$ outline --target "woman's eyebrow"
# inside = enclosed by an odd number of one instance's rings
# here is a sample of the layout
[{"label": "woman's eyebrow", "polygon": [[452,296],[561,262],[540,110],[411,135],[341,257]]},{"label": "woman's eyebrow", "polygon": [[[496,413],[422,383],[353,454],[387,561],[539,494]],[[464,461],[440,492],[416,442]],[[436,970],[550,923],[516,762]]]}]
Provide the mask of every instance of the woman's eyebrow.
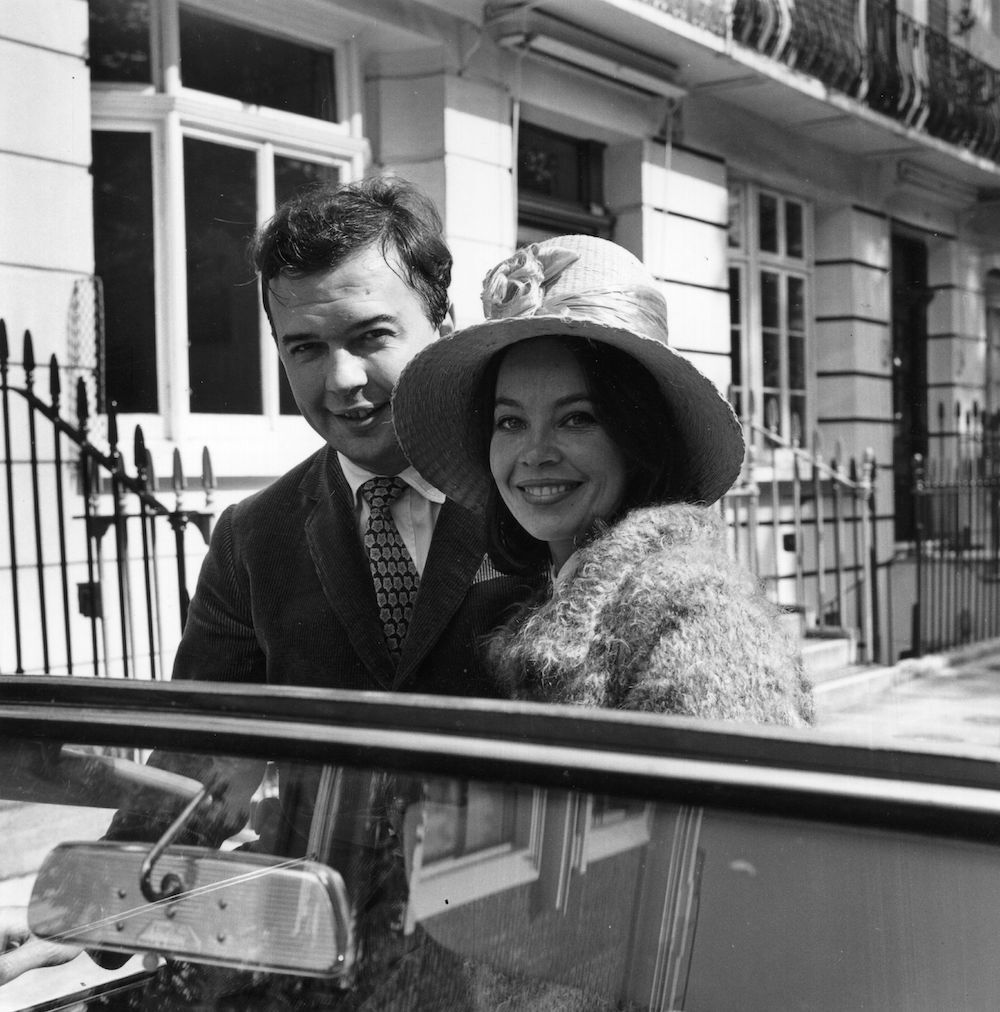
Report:
[{"label": "woman's eyebrow", "polygon": [[[580,393],[572,393],[559,398],[553,403],[553,407],[558,408],[566,406],[568,404],[579,402],[591,402],[592,398],[589,393],[584,392]],[[521,402],[514,398],[506,396],[499,396],[495,398],[494,405],[500,406],[521,407]]]}]

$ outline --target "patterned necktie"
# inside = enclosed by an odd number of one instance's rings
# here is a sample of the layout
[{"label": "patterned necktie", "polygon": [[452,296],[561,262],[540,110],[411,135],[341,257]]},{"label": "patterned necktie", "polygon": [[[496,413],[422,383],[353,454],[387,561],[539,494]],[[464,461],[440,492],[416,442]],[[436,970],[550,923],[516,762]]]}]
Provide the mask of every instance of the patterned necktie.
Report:
[{"label": "patterned necktie", "polygon": [[364,544],[368,554],[379,611],[389,652],[394,662],[398,662],[419,584],[419,575],[400,535],[388,506],[408,487],[400,477],[375,477],[362,484],[360,490],[371,510],[364,536]]}]

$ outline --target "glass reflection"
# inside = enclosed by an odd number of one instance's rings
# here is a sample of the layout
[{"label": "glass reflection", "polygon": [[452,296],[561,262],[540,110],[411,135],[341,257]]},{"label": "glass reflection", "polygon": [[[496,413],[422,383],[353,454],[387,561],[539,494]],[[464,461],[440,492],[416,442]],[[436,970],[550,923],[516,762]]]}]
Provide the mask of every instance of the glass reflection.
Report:
[{"label": "glass reflection", "polygon": [[[498,1009],[987,1008],[1000,985],[992,948],[1000,917],[1000,851],[992,844],[634,796],[616,797],[517,783],[308,763],[157,753],[146,763],[106,749],[15,741],[2,747],[6,825],[34,826],[48,850],[86,829],[87,819],[53,819],[53,811],[94,807],[88,830],[122,847],[118,858],[91,867],[127,868],[201,784],[210,784],[213,802],[191,819],[163,859],[188,880],[216,883],[142,912],[152,942],[137,949],[157,956],[158,970],[129,984],[157,1007],[325,1008]],[[206,952],[235,961],[215,932],[210,944],[197,937],[201,924],[224,924],[227,868],[240,903],[256,912],[250,929],[264,939],[275,923],[297,928],[294,875],[310,873],[310,914],[322,898],[317,861],[347,886],[342,909],[351,920],[349,974],[317,979],[321,959],[308,931],[282,954],[294,964],[287,972],[263,971],[252,955],[271,949],[246,939],[237,966],[206,965]],[[116,926],[89,922],[88,948],[103,942],[113,948]],[[69,887],[47,866],[48,916]]]}]

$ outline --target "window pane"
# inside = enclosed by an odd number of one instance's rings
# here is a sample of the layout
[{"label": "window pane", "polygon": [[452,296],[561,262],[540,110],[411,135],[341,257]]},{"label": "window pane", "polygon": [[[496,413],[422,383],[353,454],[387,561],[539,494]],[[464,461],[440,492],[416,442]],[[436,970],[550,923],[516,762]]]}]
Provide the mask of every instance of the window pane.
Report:
[{"label": "window pane", "polygon": [[314,48],[209,17],[182,7],[180,13],[181,74],[184,86],[240,100],[244,102],[331,121],[336,119],[333,53],[328,50]]},{"label": "window pane", "polygon": [[256,222],[255,153],[185,137],[184,154],[187,258],[189,360],[191,396],[190,407],[193,412],[259,413],[261,409],[261,378],[256,285],[252,281],[245,254],[246,244]]},{"label": "window pane", "polygon": [[786,255],[790,257],[803,258],[803,212],[802,205],[793,201],[785,201],[785,210]]},{"label": "window pane", "polygon": [[788,337],[789,388],[797,390],[805,389],[805,354],[804,350],[805,344],[803,338],[795,336]]},{"label": "window pane", "polygon": [[[316,163],[277,154],[274,159],[275,193],[274,197],[276,206],[293,197],[301,188],[322,183],[336,184],[339,180],[339,170],[336,166]],[[283,367],[279,367],[279,405],[281,414],[290,415],[299,414]]]},{"label": "window pane", "polygon": [[729,268],[728,277],[729,291],[730,323],[732,327],[739,327],[741,323],[742,304],[741,293],[741,273],[740,268]]},{"label": "window pane", "polygon": [[116,401],[123,412],[154,412],[158,410],[156,357],[154,239],[151,138],[147,133],[95,132],[92,139],[93,151],[95,271],[103,281],[105,316],[105,380],[108,399]]},{"label": "window pane", "polygon": [[150,83],[152,79],[150,53],[150,6],[148,0],[89,0],[89,62],[92,81]]},{"label": "window pane", "polygon": [[762,335],[763,379],[765,386],[775,388],[780,386],[781,379],[780,338],[778,332],[765,330]]},{"label": "window pane", "polygon": [[739,268],[729,268],[730,338],[731,380],[734,407],[739,414],[741,405],[740,390],[743,384],[742,377],[742,309],[741,286],[741,272]]},{"label": "window pane", "polygon": [[768,194],[760,194],[758,203],[759,213],[759,247],[762,251],[775,253],[779,252],[778,243],[778,199]]},{"label": "window pane", "polygon": [[337,166],[317,163],[281,155],[276,155],[274,159],[275,191],[275,204],[280,205],[304,188],[316,184],[336,184],[339,180],[339,170]]},{"label": "window pane", "polygon": [[789,331],[798,332],[805,331],[804,279],[791,276],[787,278],[788,303],[787,308],[787,326]]},{"label": "window pane", "polygon": [[778,328],[780,324],[780,279],[777,273],[762,270],[760,277],[761,293],[761,314],[762,326],[766,328]]},{"label": "window pane", "polygon": [[603,146],[593,142],[526,123],[521,123],[518,135],[518,188],[530,193],[582,206],[588,209],[603,205],[603,183],[600,170]]}]

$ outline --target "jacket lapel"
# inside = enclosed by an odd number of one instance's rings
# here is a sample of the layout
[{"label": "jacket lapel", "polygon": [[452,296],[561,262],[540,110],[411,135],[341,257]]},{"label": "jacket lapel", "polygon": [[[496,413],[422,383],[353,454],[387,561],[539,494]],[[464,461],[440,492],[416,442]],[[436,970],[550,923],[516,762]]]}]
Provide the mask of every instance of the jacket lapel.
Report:
[{"label": "jacket lapel", "polygon": [[483,561],[485,547],[482,518],[448,499],[442,506],[437,521],[393,687],[398,689],[420,664],[457,611]]},{"label": "jacket lapel", "polygon": [[374,591],[367,558],[360,540],[350,490],[334,453],[328,449],[319,455],[313,490],[302,490],[317,501],[305,524],[306,538],[325,596],[344,629],[354,651],[379,684],[388,691],[393,685],[394,671],[377,613]]}]

